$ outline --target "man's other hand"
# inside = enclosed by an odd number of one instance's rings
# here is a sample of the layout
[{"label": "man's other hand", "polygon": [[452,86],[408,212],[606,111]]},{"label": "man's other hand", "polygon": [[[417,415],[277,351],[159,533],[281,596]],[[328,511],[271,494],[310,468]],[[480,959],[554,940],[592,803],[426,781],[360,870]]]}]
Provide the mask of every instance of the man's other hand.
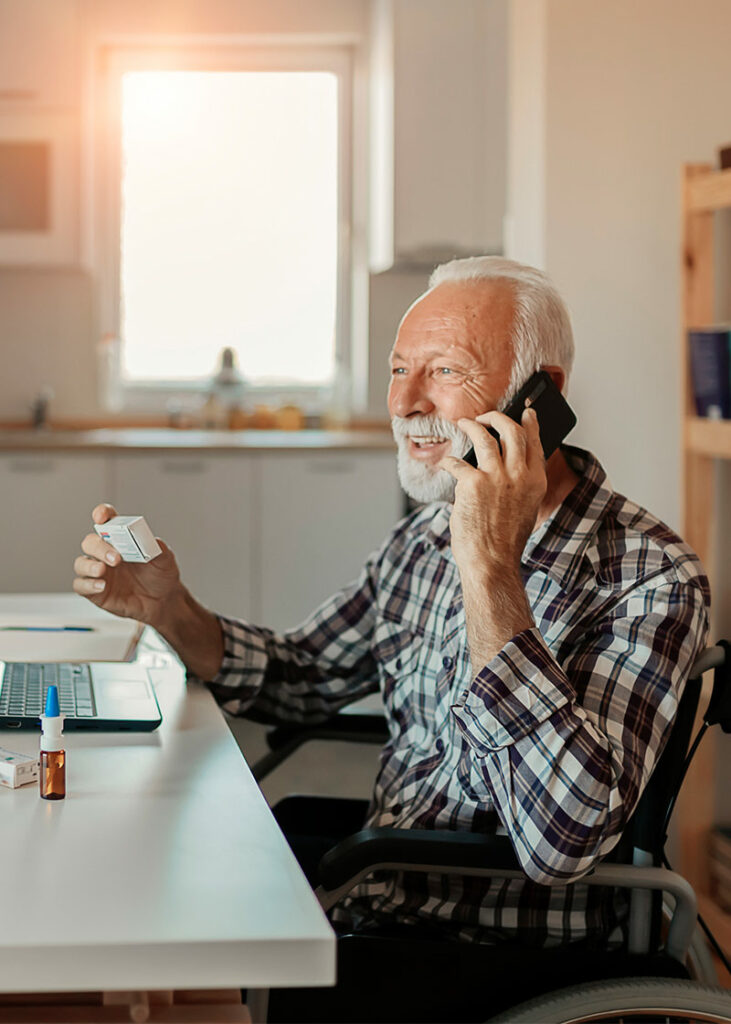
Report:
[{"label": "man's other hand", "polygon": [[[118,616],[132,618],[156,627],[164,617],[164,612],[174,596],[178,596],[182,586],[178,567],[172,551],[158,538],[162,553],[148,563],[125,563],[114,547],[108,544],[94,531],[84,537],[81,547],[84,554],[75,558],[73,589],[96,605]],[[100,525],[118,514],[110,504],[99,504],[92,511],[92,521]]]}]

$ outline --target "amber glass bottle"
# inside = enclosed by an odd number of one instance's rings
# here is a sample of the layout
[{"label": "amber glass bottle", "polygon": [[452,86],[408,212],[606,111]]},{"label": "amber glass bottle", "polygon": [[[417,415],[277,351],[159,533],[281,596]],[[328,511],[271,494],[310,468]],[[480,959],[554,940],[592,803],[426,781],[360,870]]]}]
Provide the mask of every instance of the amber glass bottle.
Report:
[{"label": "amber glass bottle", "polygon": [[48,751],[42,750],[40,758],[40,794],[43,799],[56,800],[62,799],[66,796],[65,777],[65,750]]},{"label": "amber glass bottle", "polygon": [[41,716],[42,727],[39,782],[40,786],[40,795],[43,799],[54,800],[64,799],[66,794],[65,771],[66,756],[62,738],[63,722],[59,709],[58,691],[56,685],[51,685],[47,692],[45,714]]}]

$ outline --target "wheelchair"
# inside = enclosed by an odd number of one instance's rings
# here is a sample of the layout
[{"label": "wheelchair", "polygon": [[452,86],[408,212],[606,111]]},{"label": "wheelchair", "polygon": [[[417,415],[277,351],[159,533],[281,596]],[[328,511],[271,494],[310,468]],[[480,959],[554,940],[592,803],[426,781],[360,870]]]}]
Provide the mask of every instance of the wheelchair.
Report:
[{"label": "wheelchair", "polygon": [[[359,962],[363,977],[382,978],[390,965],[397,965],[397,977],[418,978],[428,985],[434,977],[451,979],[452,985],[432,986],[427,1015],[410,1006],[408,994],[397,1004],[392,1016],[379,1016],[377,992],[366,990],[357,1007],[333,1006],[331,1020],[368,1021],[489,1021],[493,1024],[574,1024],[581,1022],[713,1022],[731,1024],[731,991],[720,988],[704,937],[698,928],[696,896],[688,882],[667,866],[664,850],[671,813],[696,744],[688,754],[704,673],[714,668],[713,690],[704,714],[704,728],[716,724],[731,733],[731,645],[723,642],[702,652],[693,665],[668,742],[616,849],[581,880],[581,884],[629,890],[629,908],[622,948],[530,947],[509,942],[492,945],[436,938],[405,926],[391,931],[345,934],[338,937],[338,973]],[[515,879],[524,878],[507,835],[365,827],[337,844],[320,859],[316,895],[327,912],[363,878],[375,872],[389,871]],[[306,727],[278,726],[267,735],[271,751],[251,769],[259,781],[303,743],[318,738],[384,743],[387,733],[382,716],[345,709],[323,724]],[[329,811],[351,821],[364,820],[368,802],[314,797],[287,797],[280,805],[299,801],[298,813],[327,800]],[[486,979],[466,1001],[453,1003],[464,979],[476,979]],[[517,996],[512,981],[503,992],[493,979],[516,977],[516,964],[520,980]],[[286,994],[282,1011],[280,999],[279,1019],[288,1020]],[[291,1020],[298,1020],[293,999]]]}]

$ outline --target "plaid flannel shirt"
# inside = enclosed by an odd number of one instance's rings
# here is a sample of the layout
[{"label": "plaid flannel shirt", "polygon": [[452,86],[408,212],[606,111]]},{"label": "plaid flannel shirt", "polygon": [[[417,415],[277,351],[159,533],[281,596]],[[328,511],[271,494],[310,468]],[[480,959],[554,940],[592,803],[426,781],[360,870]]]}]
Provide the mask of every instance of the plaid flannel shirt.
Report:
[{"label": "plaid flannel shirt", "polygon": [[488,664],[471,665],[459,576],[450,548],[449,504],[433,503],[404,518],[366,564],[359,579],[326,602],[301,627],[280,633],[221,616],[226,651],[220,673],[209,685],[220,704],[235,716],[255,708],[257,717],[290,722],[321,720],[356,699],[380,689],[391,735],[383,749],[367,821],[371,826],[478,831],[488,828],[496,812],[528,877],[520,881],[409,873],[374,876],[360,884],[335,911],[335,921],[363,926],[387,922],[432,924],[481,941],[520,934],[522,940],[550,944],[608,935],[621,916],[622,900],[581,884],[566,888],[615,846],[661,751],[693,659],[706,642],[710,590],[697,556],[675,533],[649,513],[612,489],[602,468],[591,454],[565,445],[564,452],[581,479],[556,511],[529,538],[522,560],[523,579],[536,626],[512,637]]}]

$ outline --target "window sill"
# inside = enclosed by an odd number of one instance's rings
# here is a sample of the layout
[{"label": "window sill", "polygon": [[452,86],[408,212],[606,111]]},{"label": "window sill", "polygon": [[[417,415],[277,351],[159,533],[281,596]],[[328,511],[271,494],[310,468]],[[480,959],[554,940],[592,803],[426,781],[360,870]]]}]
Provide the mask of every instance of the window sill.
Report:
[{"label": "window sill", "polygon": [[[211,381],[198,382],[157,381],[109,388],[107,395],[102,395],[100,404],[102,409],[113,416],[156,415],[167,418],[199,415],[213,391]],[[284,406],[296,406],[307,416],[321,415],[334,405],[334,388],[330,385],[302,385],[256,386],[248,385],[230,399],[225,399],[221,404],[246,410],[254,410],[258,407],[278,409]]]}]

